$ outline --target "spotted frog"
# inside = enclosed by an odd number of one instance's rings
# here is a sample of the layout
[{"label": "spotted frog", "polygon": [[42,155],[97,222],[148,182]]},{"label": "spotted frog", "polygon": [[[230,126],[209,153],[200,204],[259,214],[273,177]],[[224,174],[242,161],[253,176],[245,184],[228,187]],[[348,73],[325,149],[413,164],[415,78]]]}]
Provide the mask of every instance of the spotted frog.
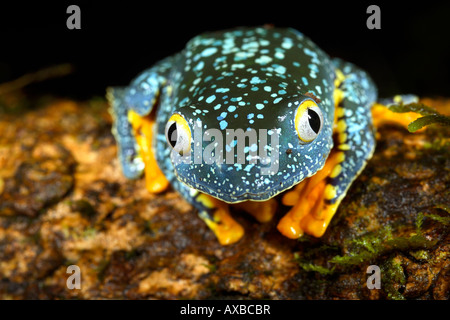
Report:
[{"label": "spotted frog", "polygon": [[[368,74],[354,65],[339,59],[332,59],[308,38],[296,30],[268,27],[234,29],[202,34],[189,41],[184,50],[159,62],[136,77],[129,86],[107,88],[113,117],[113,132],[118,144],[118,154],[124,175],[132,180],[145,175],[147,189],[153,193],[164,192],[170,185],[198,210],[198,214],[215,234],[220,243],[226,245],[238,241],[244,234],[243,228],[230,216],[230,208],[248,212],[261,222],[271,221],[280,203],[290,208],[278,224],[278,230],[288,238],[295,239],[306,233],[316,237],[322,236],[349,188],[373,154],[375,144],[372,108],[377,102],[377,88]],[[226,139],[237,132],[244,134],[244,144],[236,143],[237,139]],[[212,162],[210,157],[200,158],[209,151],[214,157]],[[251,132],[264,132],[255,139]],[[262,157],[260,151],[264,151],[271,156]],[[188,161],[176,161],[181,157],[187,157]],[[239,154],[246,161],[236,161]],[[216,134],[213,141],[211,132]]]}]

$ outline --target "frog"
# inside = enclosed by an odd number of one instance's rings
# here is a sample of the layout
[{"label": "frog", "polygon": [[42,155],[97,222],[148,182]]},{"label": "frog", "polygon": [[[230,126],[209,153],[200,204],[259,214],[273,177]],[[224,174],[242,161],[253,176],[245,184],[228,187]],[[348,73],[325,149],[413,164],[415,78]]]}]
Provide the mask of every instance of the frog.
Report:
[{"label": "frog", "polygon": [[[246,231],[231,213],[235,211],[245,211],[261,223],[270,222],[277,212],[287,208],[276,226],[279,232],[289,239],[297,239],[306,234],[318,238],[322,237],[353,182],[360,174],[374,153],[376,143],[373,108],[385,106],[390,101],[379,103],[377,87],[368,73],[355,65],[338,58],[332,58],[304,34],[292,28],[282,28],[271,26],[258,26],[206,32],[191,39],[182,51],[161,60],[142,72],[127,86],[108,87],[107,94],[113,119],[112,132],[117,142],[119,161],[124,175],[131,180],[144,176],[148,192],[158,194],[172,187],[194,208],[222,245],[230,245],[240,240]],[[244,162],[224,161],[223,152],[231,153],[231,161],[237,158],[236,139],[222,143],[197,133],[195,129],[210,130],[226,136],[239,130],[244,133]],[[195,156],[210,149],[213,142],[223,148],[214,152],[223,154],[214,161],[193,161]],[[255,129],[267,132],[266,140],[259,134],[258,143],[245,144],[245,134]],[[258,148],[271,154],[270,161],[250,153]],[[386,112],[378,109],[377,118],[386,117]],[[273,170],[268,169],[268,161],[273,166]]]}]

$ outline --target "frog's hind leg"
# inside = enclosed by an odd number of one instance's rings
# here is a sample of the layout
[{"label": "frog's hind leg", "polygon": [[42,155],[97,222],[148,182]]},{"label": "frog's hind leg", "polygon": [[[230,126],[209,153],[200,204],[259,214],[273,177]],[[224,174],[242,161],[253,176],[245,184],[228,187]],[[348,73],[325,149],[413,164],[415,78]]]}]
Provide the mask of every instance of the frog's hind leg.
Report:
[{"label": "frog's hind leg", "polygon": [[303,181],[292,190],[284,195],[282,202],[286,205],[293,205],[292,209],[280,221],[278,228],[285,236],[292,238],[298,238],[305,232],[316,237],[322,236],[326,230],[340,203],[354,180],[361,172],[372,155],[374,150],[375,144],[370,108],[376,99],[376,90],[374,84],[366,73],[352,65],[335,59],[337,70],[335,104],[336,103],[334,133],[335,146],[329,156],[323,169],[310,178]]},{"label": "frog's hind leg", "polygon": [[391,98],[387,98],[378,100],[373,106],[372,111],[373,124],[377,128],[384,123],[393,123],[398,124],[406,128],[410,123],[422,116],[418,113],[412,112],[401,113],[397,113],[390,110],[389,106],[396,104],[400,104],[419,103],[419,98],[414,95],[409,94],[407,95],[397,95]]}]

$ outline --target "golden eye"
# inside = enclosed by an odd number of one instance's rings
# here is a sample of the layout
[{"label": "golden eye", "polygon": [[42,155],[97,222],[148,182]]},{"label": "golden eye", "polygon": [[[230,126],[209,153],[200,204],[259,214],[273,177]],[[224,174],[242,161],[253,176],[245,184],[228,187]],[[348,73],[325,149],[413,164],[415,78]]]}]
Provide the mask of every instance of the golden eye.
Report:
[{"label": "golden eye", "polygon": [[307,144],[313,141],[318,135],[322,127],[323,123],[323,117],[322,113],[320,109],[314,101],[310,100],[304,100],[299,106],[296,112],[295,119],[295,128],[297,132],[301,144]]},{"label": "golden eye", "polygon": [[177,152],[181,155],[186,154],[190,151],[191,147],[191,131],[187,122],[179,113],[174,113],[170,118],[166,125],[165,131],[166,135],[166,139],[169,145]]}]

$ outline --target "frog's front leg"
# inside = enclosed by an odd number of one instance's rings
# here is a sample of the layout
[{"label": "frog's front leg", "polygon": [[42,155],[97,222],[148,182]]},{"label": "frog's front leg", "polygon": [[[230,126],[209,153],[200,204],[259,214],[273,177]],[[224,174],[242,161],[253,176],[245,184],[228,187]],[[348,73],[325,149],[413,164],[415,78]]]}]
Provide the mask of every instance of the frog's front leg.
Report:
[{"label": "frog's front leg", "polygon": [[337,73],[335,102],[336,106],[334,131],[335,145],[329,156],[323,169],[310,178],[302,182],[283,196],[282,203],[294,206],[281,220],[278,227],[281,233],[290,238],[298,238],[305,232],[316,237],[322,236],[350,186],[372,156],[375,144],[370,108],[376,99],[376,89],[373,83],[366,73],[349,64],[335,59]]},{"label": "frog's front leg", "polygon": [[244,231],[243,227],[232,218],[229,211],[230,205],[211,196],[198,191],[176,180],[173,183],[175,189],[179,191],[185,199],[195,207],[198,211],[199,216],[215,234],[220,244],[225,245],[233,244],[242,238]]},{"label": "frog's front leg", "polygon": [[113,126],[112,131],[117,141],[119,158],[124,174],[127,178],[134,179],[139,177],[145,171],[147,189],[151,192],[159,192],[167,188],[168,183],[156,162],[153,150],[153,131],[155,116],[153,110],[162,87],[166,82],[166,75],[170,68],[171,64],[171,57],[169,57],[139,75],[136,79],[132,81],[129,87],[116,87],[108,88],[107,93],[107,97],[111,106],[111,113],[113,117]]}]

